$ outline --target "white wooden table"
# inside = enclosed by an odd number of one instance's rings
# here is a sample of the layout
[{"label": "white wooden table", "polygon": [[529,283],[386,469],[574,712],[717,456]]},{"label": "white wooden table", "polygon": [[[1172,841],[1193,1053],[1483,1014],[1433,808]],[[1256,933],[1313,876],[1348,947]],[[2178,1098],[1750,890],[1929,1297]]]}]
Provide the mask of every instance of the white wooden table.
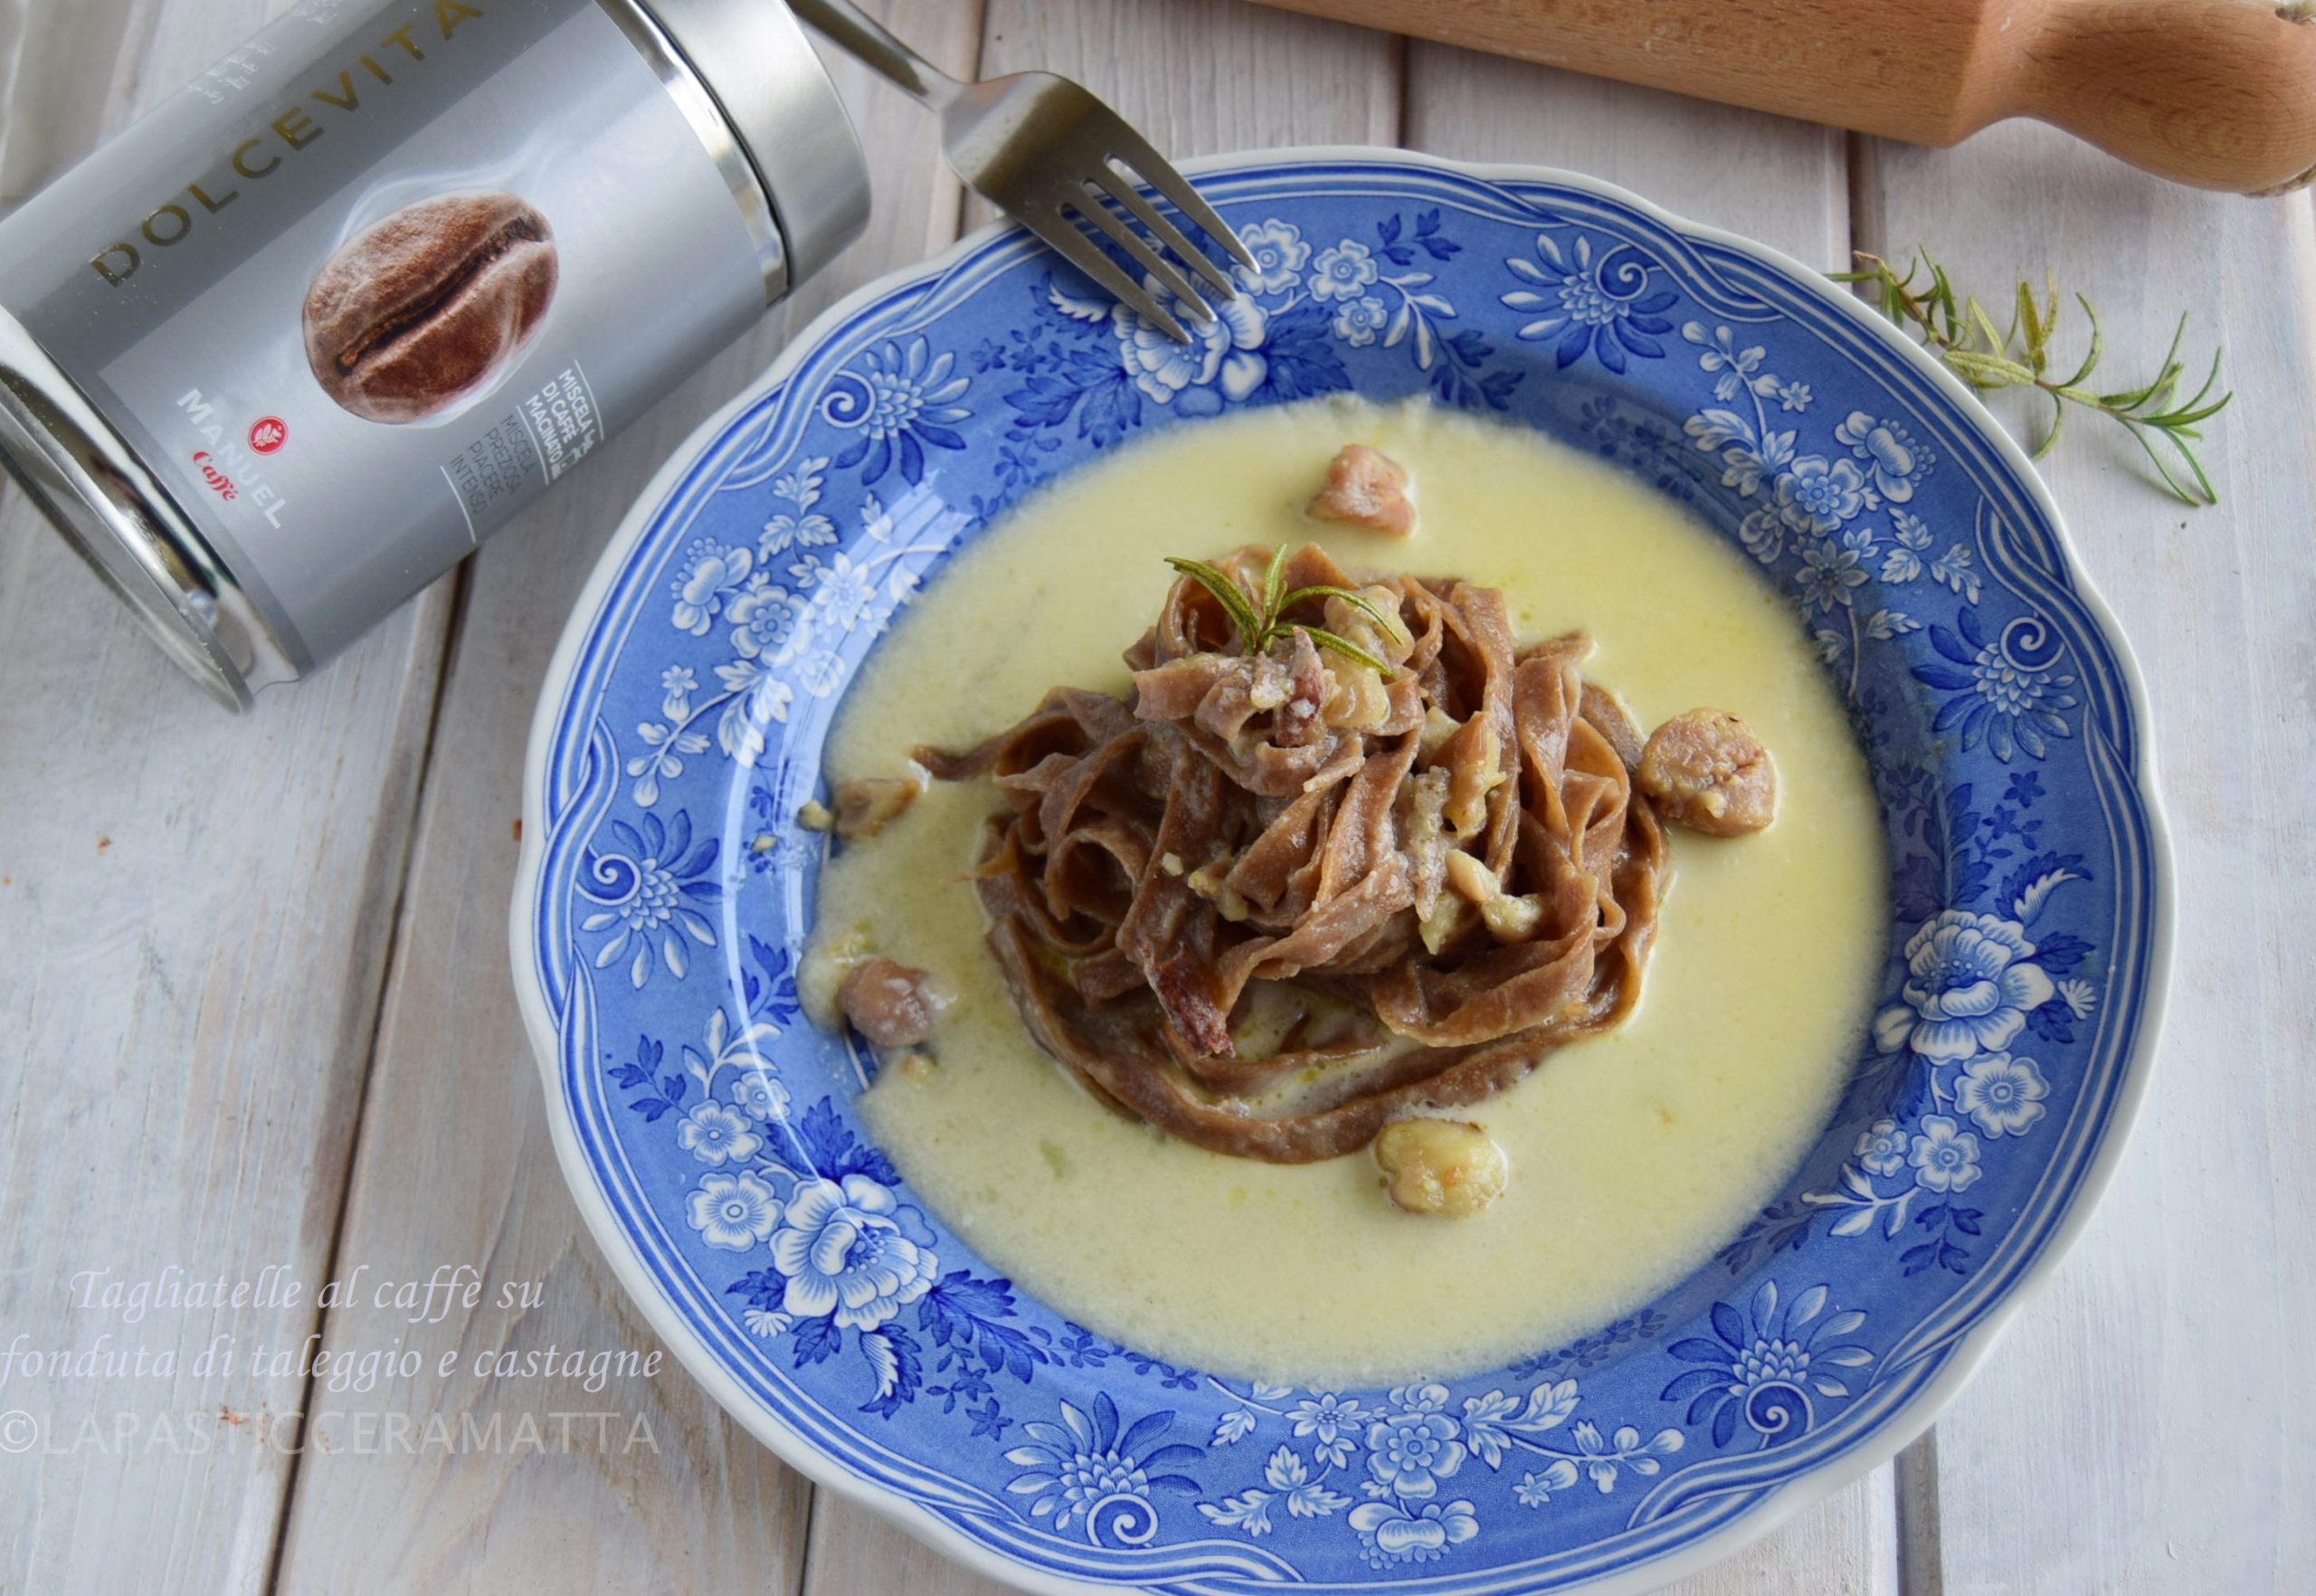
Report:
[{"label": "white wooden table", "polygon": [[[181,680],[11,490],[0,513],[0,1344],[175,1351],[176,1374],[9,1381],[0,1408],[38,1415],[44,1444],[0,1461],[0,1591],[774,1591],[808,1596],[939,1596],[994,1589],[786,1470],[672,1367],[590,1393],[580,1381],[436,1373],[443,1352],[654,1346],[580,1225],[556,1171],[505,965],[520,763],[533,698],[566,608],[622,508],[669,450],[832,298],[980,221],[940,165],[928,118],[856,71],[845,74],[878,185],[872,231],[837,267],[335,667],[230,720]],[[2178,853],[2179,961],[2157,1083],[2118,1182],[2082,1243],[1937,1430],[1900,1458],[1681,1590],[1686,1592],[2216,1592],[2307,1591],[2316,1580],[2316,1384],[2305,1347],[2316,1314],[2315,832],[2299,803],[2316,750],[2316,239],[2308,196],[2262,203],[2163,186],[2041,128],[2005,127],[1953,152],[1927,152],[1215,0],[884,0],[891,24],[961,73],[1046,65],[1080,77],[1178,155],[1289,143],[1368,142],[1582,169],[1817,263],[1930,242],[1973,284],[2052,264],[2103,307],[2120,377],[2190,310],[2196,347],[2223,337],[2236,400],[2212,447],[2221,508],[2188,512],[2147,488],[2122,440],[2082,425],[2046,468],[2083,555],[2147,668]],[[254,29],[285,0],[0,0],[0,204],[18,200]],[[374,1282],[460,1262],[489,1281],[481,1302],[431,1325],[288,1303],[152,1313],[133,1326],[73,1291],[79,1271],[253,1278],[271,1263],[310,1283],[365,1265]],[[423,1372],[361,1397],[298,1374],[195,1371],[218,1335],[239,1344],[425,1354]],[[423,1445],[428,1425],[489,1438],[498,1444]]]}]

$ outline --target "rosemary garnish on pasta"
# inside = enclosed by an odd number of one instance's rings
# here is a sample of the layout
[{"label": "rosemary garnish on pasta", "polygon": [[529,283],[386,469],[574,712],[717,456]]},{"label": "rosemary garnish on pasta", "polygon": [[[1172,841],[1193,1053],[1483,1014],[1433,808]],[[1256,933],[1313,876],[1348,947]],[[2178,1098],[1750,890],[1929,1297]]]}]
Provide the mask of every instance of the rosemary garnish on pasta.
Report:
[{"label": "rosemary garnish on pasta", "polygon": [[1285,591],[1283,578],[1289,549],[1281,543],[1268,563],[1259,594],[1250,596],[1230,575],[1207,562],[1171,556],[1166,562],[1178,572],[1196,581],[1214,597],[1232,621],[1247,655],[1261,655],[1282,632],[1302,631],[1319,647],[1330,649],[1373,670],[1388,680],[1393,674],[1393,667],[1374,653],[1325,628],[1285,619],[1287,612],[1305,600],[1339,599],[1361,612],[1387,635],[1405,636],[1396,619],[1360,593],[1341,586],[1320,584]]},{"label": "rosemary garnish on pasta", "polygon": [[[2227,406],[2233,393],[2212,394],[2219,380],[2221,352],[2216,350],[2206,377],[2190,397],[2179,397],[2187,369],[2178,356],[2188,320],[2183,313],[2154,379],[2138,387],[2102,393],[2087,385],[2102,355],[2102,332],[2097,311],[2082,293],[2073,295],[2090,324],[2089,346],[2080,364],[2064,378],[2052,374],[2050,347],[2060,320],[2062,302],[2054,274],[2045,271],[2042,299],[2024,278],[2017,284],[2009,323],[1999,328],[1977,297],[1959,297],[1946,271],[1924,248],[1902,273],[1879,256],[1857,251],[1861,270],[1830,274],[1835,281],[1874,284],[1879,307],[1892,320],[1916,332],[1949,368],[1977,390],[2034,387],[2050,398],[2053,407],[2050,427],[2031,453],[2039,461],[2055,443],[2070,404],[2103,414],[2121,423],[2140,447],[2169,492],[2191,507],[2216,503],[2217,496],[2193,447],[2201,441],[2200,424]],[[2156,446],[2159,438],[2178,457],[2170,462]]]}]

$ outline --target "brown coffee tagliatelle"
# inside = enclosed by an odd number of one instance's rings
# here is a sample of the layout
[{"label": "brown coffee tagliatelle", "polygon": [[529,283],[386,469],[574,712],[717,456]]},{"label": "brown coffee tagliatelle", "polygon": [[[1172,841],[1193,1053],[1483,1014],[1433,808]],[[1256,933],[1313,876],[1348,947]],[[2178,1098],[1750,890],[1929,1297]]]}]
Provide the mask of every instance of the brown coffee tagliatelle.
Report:
[{"label": "brown coffee tagliatelle", "polygon": [[[1220,1152],[1286,1164],[1331,1158],[1363,1146],[1395,1116],[1476,1102],[1502,1091],[1564,1044],[1618,1024],[1637,1002],[1670,868],[1664,833],[1633,773],[1642,738],[1619,700],[1580,677],[1590,641],[1575,634],[1519,648],[1500,592],[1452,578],[1352,578],[1313,544],[1286,560],[1278,590],[1354,592],[1287,605],[1286,617],[1362,651],[1371,665],[1290,628],[1264,653],[1240,651],[1226,606],[1187,575],[1175,584],[1157,622],[1127,653],[1134,684],[1126,697],[1057,688],[1030,717],[971,751],[916,755],[937,779],[992,778],[1009,807],[992,824],[977,883],[1007,984],[1031,1036],[1102,1099],[1179,1137]],[[1244,548],[1220,573],[1261,594],[1267,551]],[[1263,1008],[1270,1045],[1249,1049],[1242,1033]]]}]

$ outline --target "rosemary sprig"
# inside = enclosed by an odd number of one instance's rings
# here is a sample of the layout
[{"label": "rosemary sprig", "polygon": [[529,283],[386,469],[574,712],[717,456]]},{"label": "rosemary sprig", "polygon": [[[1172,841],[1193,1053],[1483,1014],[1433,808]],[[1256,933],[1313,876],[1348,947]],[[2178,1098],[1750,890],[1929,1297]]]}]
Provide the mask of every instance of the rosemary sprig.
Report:
[{"label": "rosemary sprig", "polygon": [[1258,592],[1251,596],[1233,577],[1206,562],[1169,556],[1170,567],[1199,583],[1215,598],[1230,618],[1247,655],[1261,655],[1284,631],[1302,631],[1318,646],[1333,650],[1376,670],[1386,680],[1395,674],[1391,666],[1374,653],[1325,628],[1285,619],[1286,613],[1302,601],[1339,598],[1362,613],[1387,634],[1404,635],[1395,618],[1360,593],[1332,584],[1315,584],[1285,592],[1284,576],[1288,550],[1283,543],[1273,553]]},{"label": "rosemary sprig", "polygon": [[[1925,249],[1919,249],[1902,274],[1879,256],[1858,251],[1859,271],[1830,274],[1835,281],[1874,284],[1881,310],[1894,321],[1915,331],[1951,369],[1979,391],[2032,386],[2051,399],[2051,425],[2031,455],[2039,461],[2055,442],[2070,404],[2093,411],[2117,421],[2139,444],[2167,489],[2191,507],[2216,503],[2218,498],[2194,448],[2203,439],[2199,424],[2226,407],[2233,392],[2212,394],[2218,383],[2222,351],[2216,350],[2207,376],[2190,397],[2179,397],[2187,369],[2178,357],[2188,321],[2183,313],[2154,379],[2138,387],[2101,393],[2088,385],[2103,353],[2101,320],[2087,297],[2074,294],[2090,325],[2089,346],[2079,365],[2064,378],[2052,373],[2051,348],[2061,318],[2062,302],[2055,277],[2046,271],[2039,301],[2030,280],[2018,280],[2008,324],[1999,329],[1977,297],[1959,297],[1947,271]],[[2167,461],[2159,441],[2178,458]]]}]

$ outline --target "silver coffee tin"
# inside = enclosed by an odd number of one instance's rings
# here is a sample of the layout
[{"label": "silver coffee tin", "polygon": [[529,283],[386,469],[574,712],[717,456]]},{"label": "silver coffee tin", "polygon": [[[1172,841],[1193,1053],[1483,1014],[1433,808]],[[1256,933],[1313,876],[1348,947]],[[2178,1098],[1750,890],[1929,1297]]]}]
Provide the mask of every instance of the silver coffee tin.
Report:
[{"label": "silver coffee tin", "polygon": [[[845,109],[812,43],[779,0],[480,0],[441,7],[409,0],[308,0],[286,19],[312,24],[313,62],[288,57],[308,36],[279,23],[0,224],[0,454],[31,498],[143,622],[170,656],[226,705],[245,708],[257,689],[309,672],[425,584],[559,474],[558,427],[572,425],[570,462],[641,411],[858,236],[868,214],[868,171]],[[271,430],[334,433],[346,457],[298,464],[360,485],[364,536],[341,571],[313,541],[350,537],[341,518],[315,513],[296,541],[251,536],[250,499],[221,508],[150,423],[158,401],[124,402],[120,349],[90,331],[119,304],[164,335],[173,317],[216,316],[219,301],[235,305],[232,250],[204,235],[198,270],[172,281],[155,264],[193,258],[166,248],[223,218],[256,182],[234,185],[233,172],[272,174],[333,128],[296,109],[269,126],[290,131],[235,147],[219,183],[199,178],[146,216],[144,232],[73,230],[79,218],[138,214],[157,196],[132,190],[167,148],[202,149],[252,125],[233,92],[251,80],[318,87],[323,111],[419,77],[429,17],[539,31],[570,24],[574,9],[608,19],[695,143],[700,171],[659,169],[649,203],[660,208],[633,247],[670,240],[664,261],[567,263],[560,293],[572,302],[557,350],[517,348],[507,393],[479,397],[469,432],[511,406],[484,441],[506,432],[520,449],[546,446],[548,464],[492,499],[442,468],[466,539],[445,539],[442,486],[399,456],[375,461],[344,421]],[[396,142],[369,150],[351,127],[329,149],[331,162],[362,161],[342,182],[308,160],[305,187],[273,185],[309,210],[344,204],[349,187],[396,194],[425,180],[395,173]],[[568,147],[569,160],[630,160],[639,126],[671,138],[667,114],[624,103],[583,70],[558,100],[612,95],[603,151]],[[478,24],[459,95],[489,97],[499,65],[539,95],[539,51],[505,46]],[[265,492],[257,428],[235,413],[223,480]],[[649,273],[665,295],[632,315],[601,315],[602,280]],[[518,377],[557,395],[555,362],[579,420],[525,422]],[[274,216],[243,247],[260,254],[302,216]],[[109,300],[75,275],[92,267],[125,292]],[[230,367],[244,340],[199,351],[206,363]],[[89,242],[118,233],[118,253],[88,259]],[[593,24],[585,43],[600,62],[609,33]],[[602,62],[622,85],[635,79],[631,65]],[[441,429],[446,450],[466,436],[455,422]],[[586,228],[556,229],[576,250]]]}]

